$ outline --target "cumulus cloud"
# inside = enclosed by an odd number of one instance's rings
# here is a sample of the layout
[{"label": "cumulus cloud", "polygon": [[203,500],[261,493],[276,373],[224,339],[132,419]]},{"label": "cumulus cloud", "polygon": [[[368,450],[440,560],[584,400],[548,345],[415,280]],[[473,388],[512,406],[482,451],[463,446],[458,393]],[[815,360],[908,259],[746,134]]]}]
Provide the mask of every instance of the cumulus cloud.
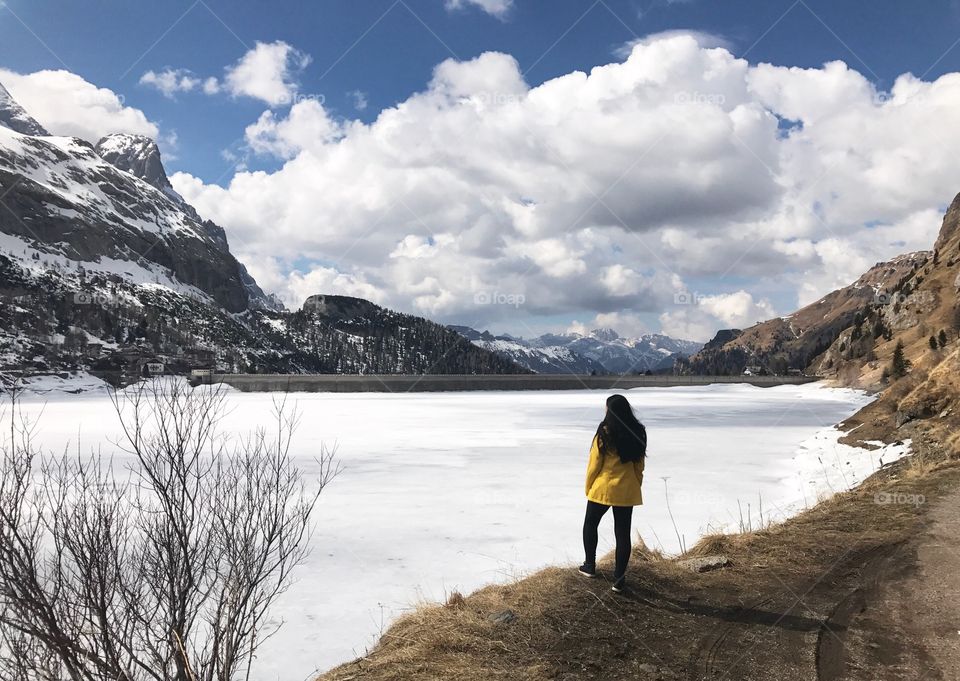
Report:
[{"label": "cumulus cloud", "polygon": [[126,106],[121,96],[106,88],[97,87],[79,76],[65,70],[43,70],[28,74],[22,74],[0,68],[0,80],[18,102],[25,109],[52,134],[78,137],[94,143],[107,134],[122,132],[146,135],[155,138],[159,132],[156,124],[148,120],[145,114],[138,109]]},{"label": "cumulus cloud", "polygon": [[470,6],[474,6],[491,15],[501,19],[505,18],[513,6],[513,0],[445,0],[445,5],[448,10],[455,10]]},{"label": "cumulus cloud", "polygon": [[340,124],[331,118],[321,103],[315,100],[306,100],[293,105],[286,117],[279,117],[272,111],[265,111],[255,123],[245,129],[245,138],[251,149],[260,154],[269,154],[282,158],[292,158],[305,149],[321,150],[326,145],[335,140],[342,134]]},{"label": "cumulus cloud", "polygon": [[676,308],[661,314],[660,320],[664,333],[679,338],[703,341],[709,340],[716,332],[718,323],[723,328],[744,328],[774,317],[776,313],[770,301],[766,299],[755,300],[753,295],[743,289],[732,293],[702,296],[687,292],[678,292],[674,302]]},{"label": "cumulus cloud", "polygon": [[354,108],[358,111],[362,111],[366,110],[369,104],[367,93],[360,90],[354,90],[347,93],[353,103]]},{"label": "cumulus cloud", "polygon": [[[168,67],[159,71],[149,70],[141,76],[139,84],[155,88],[168,98],[173,98],[177,93],[197,91],[209,95],[225,92],[235,97],[249,97],[263,101],[272,106],[288,105],[294,102],[297,93],[299,73],[311,62],[311,56],[282,41],[264,43],[259,41],[235,63],[225,68],[223,78],[198,76],[188,69]],[[358,110],[365,107],[365,96],[358,91],[352,94]]]},{"label": "cumulus cloud", "polygon": [[259,99],[272,106],[289,104],[297,90],[297,76],[311,61],[310,56],[300,51],[283,41],[264,43],[258,41],[237,63],[227,68],[223,82],[225,89],[234,96],[245,96]]},{"label": "cumulus cloud", "polygon": [[673,29],[648,34],[642,37],[630,40],[617,47],[614,51],[614,55],[625,60],[632,52],[634,47],[677,37],[692,38],[703,48],[720,48],[733,52],[733,44],[721,35],[704,31]]},{"label": "cumulus cloud", "polygon": [[[960,150],[960,129],[944,125],[943,113],[960,106],[960,76],[949,74],[930,83],[902,75],[889,92],[880,92],[859,73],[838,62],[810,69],[751,64],[697,36],[677,34],[649,38],[635,45],[622,61],[564,75],[531,88],[511,56],[492,52],[467,61],[447,60],[436,67],[427,88],[382,111],[372,123],[334,118],[319,101],[296,103],[285,116],[268,111],[247,129],[247,143],[254,151],[282,159],[275,172],[238,172],[224,188],[181,173],[172,177],[176,188],[205,215],[230,228],[248,261],[269,256],[300,286],[370,287],[387,304],[453,321],[518,331],[543,319],[590,314],[658,323],[670,334],[703,339],[720,327],[749,325],[848,283],[874,262],[932,242],[939,223],[937,213],[960,187],[954,160]],[[497,305],[477,292],[523,296],[523,305]],[[697,305],[675,306],[675,295],[699,288]],[[309,279],[309,261],[317,261],[317,280]]]},{"label": "cumulus cloud", "polygon": [[173,98],[178,92],[188,92],[198,88],[203,88],[204,82],[186,69],[174,69],[168,68],[157,72],[151,70],[144,73],[139,80],[140,84],[155,88],[166,97]]}]

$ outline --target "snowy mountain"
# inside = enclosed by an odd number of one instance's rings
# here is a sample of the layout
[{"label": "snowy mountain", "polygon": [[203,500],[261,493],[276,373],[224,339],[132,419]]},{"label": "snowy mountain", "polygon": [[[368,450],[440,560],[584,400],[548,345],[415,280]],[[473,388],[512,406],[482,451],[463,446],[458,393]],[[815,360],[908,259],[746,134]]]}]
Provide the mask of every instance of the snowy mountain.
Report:
[{"label": "snowy mountain", "polygon": [[264,296],[261,291],[249,291],[243,282],[238,262],[192,211],[186,211],[175,199],[135,176],[116,167],[99,156],[91,145],[77,138],[26,136],[0,125],[0,184],[4,189],[4,211],[0,212],[0,230],[7,238],[7,248],[33,248],[54,256],[61,256],[88,270],[127,268],[131,276],[147,281],[169,282],[173,288],[188,288],[201,293],[233,313],[248,309],[255,298]]},{"label": "snowy mountain", "polygon": [[21,134],[41,136],[48,135],[47,131],[18,104],[0,83],[0,126],[4,126]]},{"label": "snowy mountain", "polygon": [[596,329],[587,334],[547,334],[531,339],[516,338],[508,335],[496,336],[486,331],[480,332],[469,327],[451,326],[459,333],[478,346],[498,353],[537,373],[611,374],[643,373],[649,370],[655,372],[672,369],[676,358],[689,356],[700,350],[702,344],[691,341],[679,340],[658,334],[649,334],[633,339],[622,337],[612,329]]},{"label": "snowy mountain", "polygon": [[102,138],[94,147],[97,154],[112,165],[145,181],[154,187],[174,196],[179,196],[173,190],[162,163],[159,149],[155,141],[146,136],[117,133]]},{"label": "snowy mountain", "polygon": [[156,144],[146,136],[108,135],[95,146],[76,138],[50,136],[0,87],[0,321],[0,370],[29,368],[37,371],[85,369],[124,381],[150,360],[178,373],[192,367],[217,365],[223,370],[284,372],[491,373],[524,371],[509,361],[474,346],[438,324],[373,306],[334,318],[312,311],[287,312],[277,300],[265,294],[232,254],[223,228],[202,218],[171,188]]}]

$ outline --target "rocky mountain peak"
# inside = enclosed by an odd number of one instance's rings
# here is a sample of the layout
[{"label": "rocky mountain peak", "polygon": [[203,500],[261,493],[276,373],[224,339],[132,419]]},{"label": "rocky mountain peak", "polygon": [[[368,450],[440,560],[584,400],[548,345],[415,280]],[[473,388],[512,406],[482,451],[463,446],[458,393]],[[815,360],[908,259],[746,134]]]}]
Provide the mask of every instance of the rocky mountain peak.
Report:
[{"label": "rocky mountain peak", "polygon": [[953,200],[945,214],[943,219],[940,233],[935,245],[935,250],[942,251],[950,240],[960,235],[960,193]]},{"label": "rocky mountain peak", "polygon": [[605,342],[611,342],[620,338],[619,334],[611,328],[601,328],[592,330],[590,334],[592,337]]},{"label": "rocky mountain peak", "polygon": [[363,299],[348,296],[316,294],[307,298],[302,307],[303,311],[313,313],[327,318],[347,320],[375,316],[382,308],[371,302]]},{"label": "rocky mountain peak", "polygon": [[20,134],[35,136],[45,136],[50,134],[16,102],[7,90],[0,83],[0,124]]},{"label": "rocky mountain peak", "polygon": [[112,165],[141,179],[164,192],[173,193],[173,189],[168,179],[162,163],[160,151],[155,141],[147,136],[122,133],[116,133],[104,137],[96,144],[95,149],[99,156]]}]

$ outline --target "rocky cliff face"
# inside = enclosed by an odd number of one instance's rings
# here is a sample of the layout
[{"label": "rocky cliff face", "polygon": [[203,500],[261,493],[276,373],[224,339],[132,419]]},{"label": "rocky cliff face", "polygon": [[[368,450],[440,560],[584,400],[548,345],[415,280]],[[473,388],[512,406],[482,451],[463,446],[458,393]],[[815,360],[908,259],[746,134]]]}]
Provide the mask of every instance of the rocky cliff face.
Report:
[{"label": "rocky cliff face", "polygon": [[947,250],[952,241],[956,241],[960,233],[960,193],[953,200],[945,214],[942,223],[940,232],[934,248],[938,252]]},{"label": "rocky cliff face", "polygon": [[0,181],[6,210],[0,212],[0,231],[30,248],[63,257],[87,269],[127,267],[143,279],[164,278],[205,295],[234,313],[250,308],[250,294],[242,280],[241,269],[235,258],[209,235],[195,214],[185,210],[174,198],[102,159],[93,147],[79,139],[22,135],[4,127],[0,128]]},{"label": "rocky cliff face", "polygon": [[[785,374],[791,371],[824,375],[836,374],[836,362],[824,361],[824,355],[834,351],[834,355],[849,355],[852,350],[851,340],[867,355],[865,336],[888,335],[890,327],[896,325],[892,304],[901,297],[905,281],[932,257],[932,253],[925,251],[900,256],[888,262],[878,263],[855,282],[830,294],[786,317],[769,320],[743,330],[723,330],[698,353],[682,364],[682,371],[701,374],[739,374],[748,369],[771,374]],[[897,306],[898,313],[904,308]]]},{"label": "rocky cliff face", "polygon": [[24,135],[45,136],[50,134],[18,104],[4,87],[0,83],[0,125]]},{"label": "rocky cliff face", "polygon": [[[94,148],[98,155],[113,166],[142,180],[160,191],[174,202],[185,215],[198,226],[199,231],[211,240],[214,247],[226,256],[232,259],[225,231],[218,225],[209,220],[203,220],[197,213],[173,188],[168,179],[157,144],[149,137],[127,134],[114,134],[102,138]],[[242,263],[238,263],[238,277],[246,292],[249,306],[257,309],[280,310],[284,307],[277,299],[264,293]]]},{"label": "rocky cliff face", "polygon": [[143,180],[155,188],[168,193],[173,193],[173,189],[167,177],[157,144],[149,137],[127,134],[112,134],[101,139],[95,146],[96,153],[110,164]]}]

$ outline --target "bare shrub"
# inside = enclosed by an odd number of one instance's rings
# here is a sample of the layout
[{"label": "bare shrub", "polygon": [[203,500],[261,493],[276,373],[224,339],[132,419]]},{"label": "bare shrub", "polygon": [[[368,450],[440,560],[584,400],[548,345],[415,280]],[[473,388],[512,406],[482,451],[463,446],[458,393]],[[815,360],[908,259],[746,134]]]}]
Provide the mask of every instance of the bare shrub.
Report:
[{"label": "bare shrub", "polygon": [[0,678],[22,681],[70,679],[74,681],[227,681],[247,676],[257,647],[277,628],[268,625],[268,609],[290,583],[291,571],[308,556],[312,512],[322,490],[338,471],[332,453],[323,448],[317,457],[318,477],[308,485],[288,454],[298,418],[285,399],[275,402],[275,421],[270,432],[262,428],[236,442],[217,431],[224,414],[224,394],[218,386],[191,389],[181,383],[147,383],[113,395],[113,403],[124,433],[116,458],[82,454],[41,455],[32,444],[35,426],[18,414],[16,394],[10,404],[9,429],[0,448],[0,660]]}]

